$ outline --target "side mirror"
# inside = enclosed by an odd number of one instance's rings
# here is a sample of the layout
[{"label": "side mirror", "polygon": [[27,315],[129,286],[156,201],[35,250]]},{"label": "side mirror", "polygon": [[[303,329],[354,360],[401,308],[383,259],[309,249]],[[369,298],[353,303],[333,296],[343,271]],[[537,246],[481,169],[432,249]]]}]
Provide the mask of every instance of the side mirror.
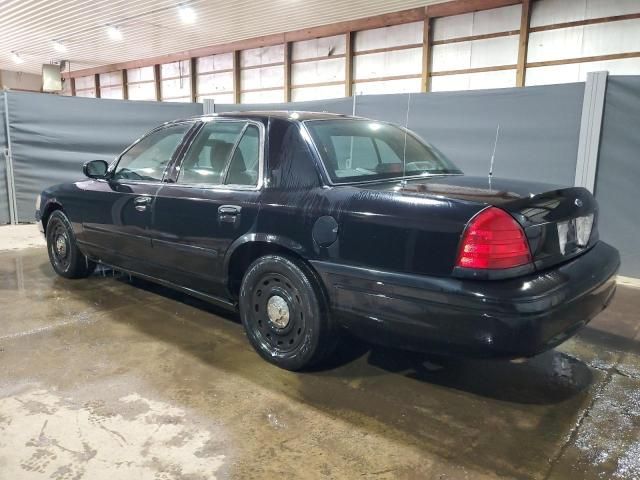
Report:
[{"label": "side mirror", "polygon": [[85,176],[96,179],[104,178],[107,172],[108,167],[108,163],[103,160],[92,160],[84,164],[82,169]]}]

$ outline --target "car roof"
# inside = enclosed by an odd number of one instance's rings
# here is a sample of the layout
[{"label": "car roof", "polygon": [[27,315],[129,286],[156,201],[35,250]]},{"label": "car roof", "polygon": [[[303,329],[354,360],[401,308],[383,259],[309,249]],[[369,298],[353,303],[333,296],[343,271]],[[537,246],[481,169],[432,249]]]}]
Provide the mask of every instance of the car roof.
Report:
[{"label": "car roof", "polygon": [[230,117],[245,118],[265,121],[271,118],[278,118],[293,121],[320,120],[344,118],[361,118],[359,117],[354,117],[342,114],[323,112],[316,112],[292,110],[267,110],[263,111],[243,111],[223,112],[192,117],[191,120],[198,120],[210,118],[221,117],[226,118]]}]

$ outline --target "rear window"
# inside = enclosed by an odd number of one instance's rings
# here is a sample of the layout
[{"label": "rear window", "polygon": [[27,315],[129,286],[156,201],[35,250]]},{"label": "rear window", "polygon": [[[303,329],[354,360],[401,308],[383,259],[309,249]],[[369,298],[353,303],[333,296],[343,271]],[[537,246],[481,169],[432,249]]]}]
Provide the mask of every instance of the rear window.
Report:
[{"label": "rear window", "polygon": [[374,121],[357,119],[337,119],[333,120],[313,120],[305,122],[321,156],[326,169],[333,183],[343,183],[402,177],[441,174],[458,174],[463,173],[440,152],[433,147],[423,142],[413,134],[393,125]]}]

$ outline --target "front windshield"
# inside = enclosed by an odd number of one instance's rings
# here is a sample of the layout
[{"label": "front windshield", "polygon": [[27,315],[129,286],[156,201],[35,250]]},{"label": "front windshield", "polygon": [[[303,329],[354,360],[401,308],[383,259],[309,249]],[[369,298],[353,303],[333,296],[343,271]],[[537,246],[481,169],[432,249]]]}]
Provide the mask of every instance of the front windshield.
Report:
[{"label": "front windshield", "polygon": [[310,120],[305,123],[319,151],[327,171],[333,183],[343,183],[395,178],[406,176],[414,176],[440,174],[458,174],[463,173],[439,151],[421,141],[411,133],[405,134],[405,130],[393,125],[369,120],[344,118],[332,120]]}]

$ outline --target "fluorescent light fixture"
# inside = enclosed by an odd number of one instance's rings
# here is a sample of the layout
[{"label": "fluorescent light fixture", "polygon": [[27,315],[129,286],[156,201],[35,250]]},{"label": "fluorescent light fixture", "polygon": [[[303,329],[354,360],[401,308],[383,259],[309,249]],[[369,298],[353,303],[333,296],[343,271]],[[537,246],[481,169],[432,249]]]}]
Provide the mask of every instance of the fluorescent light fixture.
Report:
[{"label": "fluorescent light fixture", "polygon": [[11,52],[12,58],[15,64],[20,64],[24,63],[24,61],[18,53],[14,51],[15,52]]},{"label": "fluorescent light fixture", "polygon": [[186,24],[191,24],[195,22],[197,18],[197,15],[195,11],[192,7],[186,5],[182,5],[178,7],[178,11],[181,21]]},{"label": "fluorescent light fixture", "polygon": [[107,25],[106,28],[107,29],[107,33],[112,40],[117,41],[122,40],[123,36],[121,31],[117,26],[111,25]]},{"label": "fluorescent light fixture", "polygon": [[67,48],[64,44],[57,40],[53,40],[52,42],[54,49],[58,52],[63,53],[67,52],[68,49]]}]

